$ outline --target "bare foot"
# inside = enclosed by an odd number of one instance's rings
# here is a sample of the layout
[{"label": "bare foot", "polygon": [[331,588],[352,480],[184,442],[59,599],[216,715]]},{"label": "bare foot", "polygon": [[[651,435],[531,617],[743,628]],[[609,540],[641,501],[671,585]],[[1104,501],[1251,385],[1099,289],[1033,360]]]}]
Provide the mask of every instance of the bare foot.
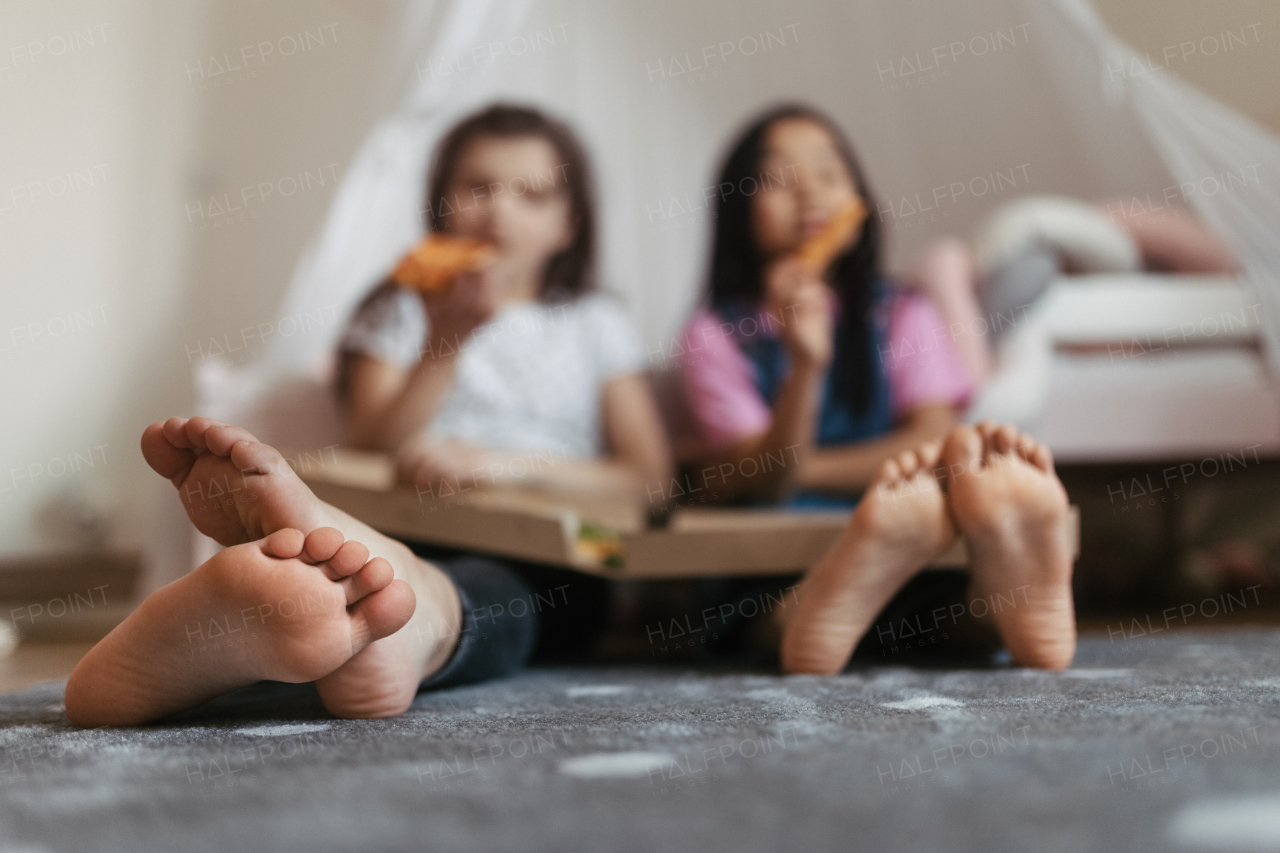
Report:
[{"label": "bare foot", "polygon": [[1075,653],[1076,633],[1071,585],[1074,552],[1067,493],[1055,475],[1049,450],[1011,427],[984,422],[976,428],[961,425],[952,431],[945,442],[943,457],[947,465],[950,505],[957,525],[969,543],[974,593],[993,602],[992,617],[1015,662],[1022,665],[1059,670],[1069,665]]},{"label": "bare foot", "polygon": [[252,541],[287,527],[308,532],[322,526],[336,527],[346,538],[362,542],[371,554],[389,561],[396,577],[408,583],[418,602],[410,621],[394,635],[379,639],[316,683],[327,710],[342,717],[378,717],[399,715],[410,705],[421,681],[444,665],[456,645],[462,619],[460,601],[451,581],[437,568],[415,556],[408,547],[318,499],[275,449],[258,441],[249,431],[206,418],[172,418],[150,425],[142,434],[142,453],[153,469],[173,482],[191,521],[201,532],[224,545]]},{"label": "bare foot", "polygon": [[307,532],[327,523],[322,503],[298,477],[275,449],[256,440],[247,430],[202,417],[188,419],[176,417],[147,426],[141,440],[142,453],[150,466],[176,486],[185,511],[198,530],[224,546],[254,541],[286,526]]},{"label": "bare foot", "polygon": [[916,451],[908,451],[884,463],[878,477],[861,499],[846,530],[819,562],[807,572],[798,590],[799,600],[785,626],[782,644],[782,669],[790,673],[835,674],[844,668],[861,638],[881,610],[908,579],[954,540],[956,534],[936,472],[940,457],[940,442],[930,442]]},{"label": "bare foot", "polygon": [[228,547],[184,577],[158,590],[82,659],[69,678],[64,705],[71,721],[80,726],[119,726],[146,723],[257,681],[307,682],[330,674],[378,640],[404,627],[414,610],[414,593],[404,581],[394,579],[391,565],[382,558],[369,559],[368,549],[332,528],[319,528],[306,535],[286,527],[260,540]]}]

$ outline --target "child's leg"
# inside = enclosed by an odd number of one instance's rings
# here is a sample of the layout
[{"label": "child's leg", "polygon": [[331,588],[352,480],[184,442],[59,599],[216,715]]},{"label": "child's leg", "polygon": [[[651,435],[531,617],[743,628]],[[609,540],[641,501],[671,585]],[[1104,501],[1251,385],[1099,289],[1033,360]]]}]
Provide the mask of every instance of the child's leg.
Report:
[{"label": "child's leg", "polygon": [[940,443],[932,442],[884,463],[877,480],[867,489],[843,535],[805,576],[797,590],[798,602],[795,607],[775,611],[785,622],[781,653],[783,670],[790,673],[834,674],[844,668],[863,634],[891,598],[929,559],[949,545],[956,535],[935,470],[940,463]]},{"label": "child's leg", "polygon": [[1074,655],[1076,636],[1071,585],[1073,553],[1067,493],[1054,473],[1050,452],[1010,426],[982,423],[975,429],[964,425],[954,429],[945,442],[943,458],[947,465],[951,513],[969,544],[975,594],[992,602],[992,617],[1016,663],[1058,670],[1069,665]]},{"label": "child's leg", "polygon": [[148,722],[260,680],[306,682],[328,675],[378,640],[402,628],[414,611],[414,593],[404,581],[393,579],[392,567],[382,558],[369,559],[368,549],[331,528],[320,528],[307,535],[285,527],[260,540],[227,548],[186,576],[158,590],[86,655],[73,671],[66,690],[65,707],[72,721],[81,726],[132,725]]},{"label": "child's leg", "polygon": [[143,454],[152,468],[175,484],[191,521],[204,534],[227,546],[256,540],[289,526],[307,533],[320,527],[332,527],[391,564],[395,577],[406,582],[415,594],[416,607],[409,622],[393,634],[371,643],[345,663],[316,682],[327,710],[342,717],[377,717],[401,714],[411,703],[421,681],[443,667],[457,644],[462,615],[458,595],[451,581],[434,566],[416,557],[408,547],[316,498],[275,449],[256,440],[248,431],[205,418],[173,418],[147,427],[142,438]]},{"label": "child's leg", "polygon": [[958,354],[974,382],[981,384],[993,371],[991,343],[987,333],[988,323],[980,306],[976,290],[977,278],[976,263],[967,245],[959,238],[943,238],[932,243],[904,277],[905,281],[929,296],[942,318],[953,332],[951,337]]}]

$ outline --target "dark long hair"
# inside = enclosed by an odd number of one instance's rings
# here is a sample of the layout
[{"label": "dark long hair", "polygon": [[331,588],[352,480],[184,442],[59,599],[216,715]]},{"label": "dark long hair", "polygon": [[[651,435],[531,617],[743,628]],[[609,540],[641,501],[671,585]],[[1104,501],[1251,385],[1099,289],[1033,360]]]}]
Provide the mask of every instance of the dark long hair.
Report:
[{"label": "dark long hair", "polygon": [[571,226],[575,233],[572,244],[548,260],[538,298],[545,302],[568,301],[594,289],[595,216],[593,191],[588,159],[583,146],[569,127],[534,108],[520,105],[496,103],[465,118],[450,130],[438,146],[432,163],[425,201],[427,227],[432,231],[447,231],[447,194],[461,155],[474,140],[484,137],[512,138],[534,137],[546,140],[555,150],[559,161],[555,169],[565,181],[570,203]]},{"label": "dark long hair", "polygon": [[710,306],[719,313],[756,309],[764,300],[763,260],[757,248],[752,228],[751,205],[755,190],[765,179],[760,174],[766,134],[775,123],[791,118],[814,122],[827,130],[869,213],[854,243],[832,262],[830,281],[838,297],[840,309],[836,333],[839,344],[833,366],[833,391],[861,413],[870,407],[877,369],[872,351],[874,286],[880,274],[881,232],[876,212],[879,208],[850,143],[832,119],[814,108],[799,104],[785,104],[768,110],[747,127],[721,167],[718,186],[731,188],[719,194],[709,284]]}]

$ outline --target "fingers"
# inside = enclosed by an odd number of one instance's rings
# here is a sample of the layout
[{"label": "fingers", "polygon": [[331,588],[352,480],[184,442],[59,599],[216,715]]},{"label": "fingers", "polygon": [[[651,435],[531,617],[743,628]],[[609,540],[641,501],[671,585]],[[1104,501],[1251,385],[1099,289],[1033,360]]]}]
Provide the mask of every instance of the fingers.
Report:
[{"label": "fingers", "polygon": [[802,291],[816,287],[820,288],[822,284],[821,278],[799,259],[790,256],[771,263],[765,272],[765,282],[767,295],[775,301],[791,302],[800,298]]},{"label": "fingers", "polygon": [[493,458],[480,449],[456,439],[427,439],[406,444],[396,459],[397,473],[401,481],[408,484],[427,485],[437,482],[453,483],[454,488],[460,488],[459,483],[472,484],[476,479],[475,470],[483,468],[493,471],[490,463]]},{"label": "fingers", "polygon": [[450,318],[453,324],[468,332],[487,321],[499,306],[502,295],[502,284],[490,269],[479,272],[463,273],[453,279],[448,288],[439,295],[437,305],[439,310]]},{"label": "fingers", "polygon": [[440,479],[437,473],[436,468],[430,455],[422,452],[419,452],[400,457],[397,461],[397,471],[401,482],[413,485],[429,485],[433,479]]}]

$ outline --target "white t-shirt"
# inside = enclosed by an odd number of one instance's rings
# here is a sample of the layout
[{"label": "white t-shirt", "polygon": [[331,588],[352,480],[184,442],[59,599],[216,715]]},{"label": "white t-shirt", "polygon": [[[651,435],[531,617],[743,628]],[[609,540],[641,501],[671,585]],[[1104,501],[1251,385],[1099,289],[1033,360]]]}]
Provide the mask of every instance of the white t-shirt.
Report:
[{"label": "white t-shirt", "polygon": [[[594,457],[602,454],[601,393],[605,384],[618,377],[643,371],[646,352],[620,306],[606,294],[594,293],[558,306],[524,302],[506,304],[462,343],[454,384],[426,431],[437,438],[456,438],[481,446],[537,451],[554,451],[572,457]],[[379,295],[353,317],[339,349],[368,355],[410,371],[426,353],[428,317],[419,295],[403,288],[392,288]]]}]

